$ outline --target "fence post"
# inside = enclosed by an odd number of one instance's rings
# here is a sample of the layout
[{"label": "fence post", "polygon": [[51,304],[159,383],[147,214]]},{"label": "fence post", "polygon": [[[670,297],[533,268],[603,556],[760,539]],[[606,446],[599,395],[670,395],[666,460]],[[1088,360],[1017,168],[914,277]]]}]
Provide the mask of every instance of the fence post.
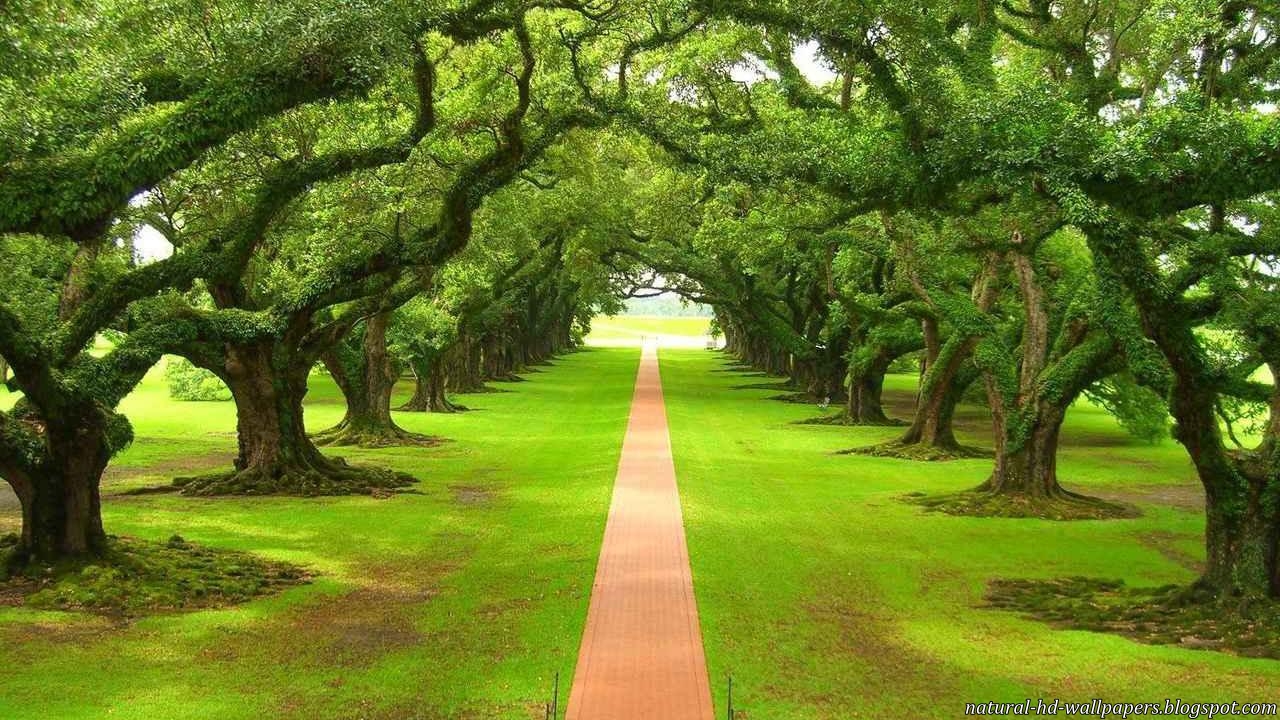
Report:
[{"label": "fence post", "polygon": [[731,674],[728,677],[727,704],[727,720],[734,720],[735,713],[733,706],[733,679]]},{"label": "fence post", "polygon": [[558,707],[558,689],[560,676],[560,672],[556,670],[553,688],[553,695],[552,700],[544,705],[544,720],[558,720],[559,716]]}]

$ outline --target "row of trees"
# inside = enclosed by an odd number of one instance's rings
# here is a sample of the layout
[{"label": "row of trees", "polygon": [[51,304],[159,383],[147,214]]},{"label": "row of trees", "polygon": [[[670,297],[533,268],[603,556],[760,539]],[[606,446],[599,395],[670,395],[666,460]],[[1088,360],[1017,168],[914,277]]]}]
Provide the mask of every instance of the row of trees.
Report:
[{"label": "row of trees", "polygon": [[[110,457],[131,442],[130,425],[114,408],[163,354],[178,354],[227,384],[237,407],[239,452],[232,472],[182,481],[190,493],[336,493],[404,484],[408,478],[377,469],[353,468],[322,454],[306,432],[301,409],[309,375],[318,362],[328,366],[347,397],[348,418],[324,439],[334,443],[414,440],[391,423],[388,341],[402,347],[419,378],[422,404],[447,409],[439,384],[445,365],[456,384],[503,376],[566,347],[608,280],[571,264],[573,238],[545,222],[513,223],[535,195],[555,189],[541,178],[548,153],[578,129],[602,125],[605,119],[576,101],[563,33],[633,25],[634,16],[572,2],[408,6],[307,2],[263,7],[231,2],[213,11],[104,0],[71,8],[5,8],[4,153],[0,214],[7,282],[0,283],[0,353],[11,366],[19,402],[0,416],[0,471],[23,505],[23,528],[16,563],[102,553],[107,542],[100,514],[99,480]],[[173,249],[164,259],[135,263],[132,240],[143,225],[159,232]],[[465,254],[475,236],[483,236],[485,251]],[[113,341],[105,352],[91,352],[104,333]],[[618,43],[601,40],[601,54]]]},{"label": "row of trees", "polygon": [[[0,289],[0,347],[24,400],[0,418],[0,472],[24,502],[23,551],[39,558],[91,552],[103,543],[96,486],[105,463],[130,437],[114,407],[162,353],[177,353],[225,380],[238,406],[241,449],[235,472],[189,483],[191,492],[328,492],[404,481],[342,466],[318,453],[302,428],[301,402],[311,368],[323,361],[348,396],[349,414],[330,442],[414,441],[390,422],[386,347],[398,348],[421,382],[415,403],[447,408],[438,377],[498,376],[564,346],[587,309],[656,271],[688,298],[713,306],[733,352],[815,397],[842,398],[848,423],[884,423],[883,376],[899,358],[923,357],[915,415],[897,443],[875,451],[940,458],[964,453],[951,430],[951,412],[966,392],[985,395],[995,426],[993,474],[969,500],[1111,510],[1061,489],[1053,461],[1068,406],[1086,392],[1145,434],[1169,416],[1206,489],[1208,565],[1200,586],[1216,597],[1249,599],[1280,595],[1280,394],[1254,373],[1280,365],[1275,202],[1280,185],[1280,38],[1275,5],[1259,1],[990,0],[792,4],[719,0],[593,4],[564,0],[377,7],[311,0],[270,10],[232,3],[211,14],[101,0],[75,11],[36,10],[6,24],[0,235],[11,280]],[[128,261],[129,238],[141,222],[164,232],[173,256],[140,266]],[[797,63],[797,47],[810,50],[831,80],[811,80]],[[119,333],[110,352],[88,352],[103,331]]]},{"label": "row of trees", "polygon": [[[1280,13],[1266,2],[941,3],[910,7],[884,3],[798,8],[759,3],[717,3],[699,8],[711,27],[723,23],[733,40],[680,42],[679,73],[666,55],[644,69],[659,80],[642,86],[581,80],[590,100],[669,152],[668,176],[633,185],[638,206],[666,205],[659,215],[639,209],[630,233],[609,260],[661,269],[690,298],[713,306],[732,353],[816,398],[841,398],[847,423],[890,423],[880,401],[884,375],[897,359],[919,356],[921,381],[914,413],[899,440],[868,452],[935,459],[971,454],[956,442],[951,415],[965,393],[984,396],[993,420],[994,464],[988,481],[952,502],[967,511],[1095,517],[1126,514],[1126,510],[1068,492],[1058,482],[1055,460],[1060,428],[1069,406],[1084,394],[1110,409],[1139,436],[1160,437],[1168,427],[1187,450],[1206,492],[1207,569],[1195,589],[1210,597],[1241,603],[1280,594],[1280,394],[1268,377],[1280,367],[1276,206],[1280,184],[1280,119],[1274,109],[1280,72]],[[809,81],[795,64],[794,47],[803,40],[836,76],[826,85]]]}]

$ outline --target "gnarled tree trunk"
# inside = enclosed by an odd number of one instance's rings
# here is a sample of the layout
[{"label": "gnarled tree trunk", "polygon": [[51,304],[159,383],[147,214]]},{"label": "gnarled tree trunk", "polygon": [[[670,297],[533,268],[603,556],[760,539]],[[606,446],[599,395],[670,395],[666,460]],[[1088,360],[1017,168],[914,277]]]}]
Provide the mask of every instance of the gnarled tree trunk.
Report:
[{"label": "gnarled tree trunk", "polygon": [[386,334],[391,312],[382,312],[371,316],[365,322],[357,343],[336,348],[323,354],[322,360],[344,395],[347,407],[343,420],[336,426],[316,435],[316,443],[325,446],[345,446],[380,447],[405,444],[430,444],[431,438],[404,430],[395,423],[391,414],[391,396],[397,377],[387,346]]},{"label": "gnarled tree trunk", "polygon": [[99,489],[100,479],[111,455],[105,433],[93,419],[69,424],[49,424],[43,431],[47,450],[35,465],[24,466],[15,459],[0,459],[0,475],[10,483],[21,505],[23,522],[19,544],[11,561],[17,564],[42,563],[100,554],[106,548],[106,537],[102,524]]},{"label": "gnarled tree trunk", "polygon": [[[1056,471],[1056,457],[1060,430],[1068,408],[1087,386],[1119,369],[1114,341],[1105,333],[1091,331],[1085,317],[1063,318],[1052,341],[1049,304],[1037,278],[1030,254],[1019,247],[1006,253],[1021,293],[1023,316],[1016,362],[997,353],[985,360],[981,369],[992,413],[995,463],[991,476],[971,494],[995,514],[1047,516],[1063,519],[1133,516],[1135,509],[1068,492],[1059,484]],[[1016,386],[1009,387],[1008,377],[1016,377]],[[1015,233],[1015,244],[1021,244],[1021,236]]]},{"label": "gnarled tree trunk", "polygon": [[1280,392],[1274,393],[1271,402],[1271,417],[1265,441],[1253,450],[1226,451],[1211,397],[1183,384],[1175,383],[1171,408],[1176,419],[1175,437],[1187,448],[1206,493],[1206,567],[1195,587],[1217,598],[1247,604],[1261,598],[1280,598],[1280,451],[1274,439],[1280,435]]},{"label": "gnarled tree trunk", "polygon": [[[969,364],[979,339],[974,332],[957,329],[950,337],[942,338],[938,317],[926,316],[921,321],[925,352],[925,361],[913,421],[906,432],[896,441],[883,445],[866,448],[865,452],[869,454],[928,460],[947,460],[978,454],[975,450],[963,447],[956,441],[952,428],[953,413],[968,384],[977,377],[977,369]],[[975,310],[985,313],[993,307],[998,297],[999,254],[989,253],[969,292]],[[936,312],[937,306],[923,290],[920,295]]]},{"label": "gnarled tree trunk", "polygon": [[978,375],[978,370],[968,362],[975,343],[972,339],[957,338],[945,343],[933,342],[926,327],[925,367],[917,397],[915,410],[911,423],[899,438],[883,445],[871,446],[860,451],[868,454],[930,460],[949,460],[979,454],[976,450],[961,446],[954,435],[953,424],[954,411],[965,391]]},{"label": "gnarled tree trunk", "polygon": [[303,403],[311,364],[270,341],[259,343],[228,347],[224,365],[218,373],[230,389],[236,404],[239,448],[234,472],[191,478],[177,478],[174,483],[189,494],[271,494],[316,495],[363,493],[412,484],[411,476],[376,468],[353,468],[340,459],[325,457],[307,435],[304,424]]},{"label": "gnarled tree trunk", "polygon": [[444,357],[438,356],[433,358],[426,358],[410,363],[415,377],[415,391],[411,399],[398,409],[404,411],[446,413],[457,412],[460,408],[448,400],[446,393],[447,377]]},{"label": "gnarled tree trunk", "polygon": [[978,376],[977,369],[962,363],[959,367],[939,370],[936,376],[926,378],[919,394],[912,422],[896,443],[905,446],[916,446],[936,450],[942,454],[960,455],[967,452],[955,438],[953,426],[954,412],[965,392]]},{"label": "gnarled tree trunk", "polygon": [[849,368],[849,382],[846,412],[848,423],[860,425],[887,425],[893,423],[883,411],[882,398],[884,379],[893,358],[884,352],[878,352],[870,362],[852,364]]},{"label": "gnarled tree trunk", "polygon": [[1056,454],[1061,426],[1065,416],[1065,408],[1041,404],[1025,439],[1014,448],[1009,441],[1008,419],[998,407],[992,410],[996,416],[995,451],[995,466],[991,475],[978,489],[986,492],[1021,495],[1037,498],[1060,498],[1069,495],[1058,482],[1056,471]]},{"label": "gnarled tree trunk", "polygon": [[[1103,278],[1127,289],[1139,314],[1144,336],[1155,344],[1169,365],[1171,384],[1167,391],[1175,439],[1185,447],[1206,493],[1205,570],[1193,588],[1208,599],[1246,607],[1257,600],[1280,600],[1280,391],[1274,385],[1270,396],[1269,419],[1260,444],[1251,450],[1227,450],[1217,410],[1222,396],[1218,371],[1207,363],[1196,329],[1203,319],[1188,311],[1183,294],[1170,295],[1152,261],[1135,262],[1141,249],[1133,229],[1110,223],[1087,228],[1086,235]],[[1280,377],[1280,348],[1263,341],[1259,344],[1273,377]],[[1211,226],[1225,223],[1225,215],[1220,208],[1211,214]]]}]

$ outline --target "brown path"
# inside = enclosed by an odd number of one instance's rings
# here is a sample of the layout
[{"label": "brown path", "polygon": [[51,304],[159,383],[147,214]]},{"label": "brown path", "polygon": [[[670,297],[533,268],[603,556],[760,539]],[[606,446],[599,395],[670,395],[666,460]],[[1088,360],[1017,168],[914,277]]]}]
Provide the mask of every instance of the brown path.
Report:
[{"label": "brown path", "polygon": [[638,377],[567,712],[567,720],[711,720],[713,712],[659,375],[656,347],[645,344]]}]

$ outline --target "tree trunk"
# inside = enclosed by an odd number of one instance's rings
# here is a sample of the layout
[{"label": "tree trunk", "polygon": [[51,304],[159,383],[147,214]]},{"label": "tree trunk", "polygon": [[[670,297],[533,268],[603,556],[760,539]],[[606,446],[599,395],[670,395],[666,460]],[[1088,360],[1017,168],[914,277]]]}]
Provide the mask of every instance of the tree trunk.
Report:
[{"label": "tree trunk", "polygon": [[434,358],[412,363],[415,380],[415,392],[409,401],[399,408],[402,411],[449,413],[457,412],[460,408],[449,401],[446,394],[447,377],[444,359],[438,356]]},{"label": "tree trunk", "polygon": [[104,433],[86,424],[65,428],[51,426],[46,429],[47,455],[34,472],[28,472],[0,460],[0,473],[12,486],[21,505],[23,522],[19,544],[12,560],[19,564],[56,562],[63,559],[97,555],[106,549],[106,538],[101,517],[99,483],[110,456]]},{"label": "tree trunk", "polygon": [[343,420],[336,426],[316,435],[317,444],[327,446],[344,446],[381,447],[404,444],[431,443],[430,438],[403,430],[394,421],[391,415],[391,397],[397,377],[387,348],[386,331],[392,313],[384,312],[370,316],[365,323],[359,346],[354,352],[340,348],[325,353],[321,358],[343,393],[347,407]]},{"label": "tree trunk", "polygon": [[306,434],[302,405],[311,363],[303,361],[290,362],[287,352],[270,342],[244,346],[229,346],[222,375],[236,402],[239,449],[234,473],[174,480],[188,494],[270,494],[315,495],[363,493],[410,484],[414,481],[407,475],[374,468],[351,468],[342,459],[325,457]]},{"label": "tree trunk", "polygon": [[883,411],[882,397],[884,378],[893,359],[886,353],[878,352],[875,358],[860,368],[857,362],[849,368],[849,387],[846,405],[846,414],[850,423],[861,425],[887,425],[893,423]]},{"label": "tree trunk", "polygon": [[[1165,294],[1149,269],[1133,261],[1132,238],[1110,224],[1088,228],[1089,245],[1104,276],[1122,283],[1132,295],[1146,338],[1155,343],[1167,362],[1174,378],[1168,392],[1170,413],[1175,420],[1174,436],[1189,454],[1206,493],[1206,567],[1194,588],[1214,599],[1246,605],[1261,598],[1280,599],[1280,440],[1280,391],[1273,388],[1270,404],[1270,419],[1257,449],[1227,452],[1217,411],[1221,397],[1217,372],[1207,366],[1195,329],[1199,319],[1177,312],[1180,301]],[[1273,352],[1268,354],[1268,365],[1274,376],[1280,375],[1280,363]]]},{"label": "tree trunk", "polygon": [[[459,335],[458,340],[446,351],[439,361],[443,364],[446,390],[457,393],[476,393],[485,391],[483,376],[484,371],[482,345],[465,333]],[[419,372],[418,383],[420,389],[423,384],[423,379]]]},{"label": "tree trunk", "polygon": [[1037,498],[1050,499],[1066,497],[1068,493],[1059,484],[1056,473],[1056,454],[1061,426],[1065,416],[1065,408],[1041,407],[1025,440],[1013,447],[1007,439],[1009,431],[1004,413],[993,403],[995,434],[995,466],[991,475],[978,489],[985,492],[1022,495]]},{"label": "tree trunk", "polygon": [[465,364],[466,372],[461,374],[461,379],[449,374],[449,381],[454,392],[479,392],[484,390],[484,376],[483,371],[484,349],[473,337],[467,337],[466,344],[466,357]]},{"label": "tree trunk", "polygon": [[812,358],[800,359],[793,356],[789,368],[787,385],[795,389],[818,398],[824,397],[820,394],[822,382],[817,367],[817,360]]},{"label": "tree trunk", "polygon": [[9,366],[7,361],[2,357],[0,357],[0,385],[4,385],[8,382],[9,374]]},{"label": "tree trunk", "polygon": [[261,476],[264,481],[294,475],[305,475],[314,469],[327,470],[329,464],[305,432],[302,400],[305,393],[306,371],[292,368],[282,372],[274,366],[274,354],[269,346],[260,345],[233,349],[228,355],[228,384],[236,404],[239,451],[235,464],[236,470],[248,476]]},{"label": "tree trunk", "polygon": [[1172,397],[1171,409],[1176,419],[1175,437],[1187,448],[1206,493],[1206,567],[1196,586],[1216,598],[1247,604],[1262,597],[1280,598],[1280,505],[1276,499],[1280,491],[1280,453],[1275,440],[1280,430],[1280,392],[1275,393],[1271,402],[1271,416],[1264,440],[1256,449],[1231,451],[1225,449],[1221,429],[1207,395],[1176,383]]},{"label": "tree trunk", "polygon": [[768,374],[776,376],[788,376],[790,369],[790,354],[785,351],[770,345],[767,355],[767,370]]},{"label": "tree trunk", "polygon": [[510,350],[510,344],[497,337],[490,337],[485,344],[484,353],[485,379],[494,380],[515,381],[520,379],[515,373],[515,365]]},{"label": "tree trunk", "polygon": [[430,390],[425,374],[419,371],[415,363],[410,363],[410,367],[415,379],[415,389],[412,397],[397,409],[406,412],[424,412],[429,411],[430,403]]},{"label": "tree trunk", "polygon": [[[1063,321],[1055,338],[1050,338],[1051,319],[1046,294],[1037,279],[1030,254],[1017,249],[1007,254],[1019,286],[1023,309],[1016,390],[1002,384],[1001,366],[984,365],[982,372],[992,416],[995,466],[989,479],[974,491],[996,514],[1058,517],[1062,519],[1116,517],[1133,517],[1135,509],[1071,493],[1060,487],[1056,472],[1056,457],[1060,429],[1068,409],[1085,387],[1117,370],[1115,345],[1107,334],[1090,334],[1087,323],[1080,321]],[[1015,243],[1021,243],[1021,236],[1015,233]]]},{"label": "tree trunk", "polygon": [[958,367],[939,369],[938,374],[923,383],[911,424],[897,442],[901,445],[913,445],[931,448],[946,452],[956,452],[963,450],[955,437],[953,427],[954,412],[965,392],[978,375],[976,369],[962,364]]},{"label": "tree trunk", "polygon": [[1266,478],[1236,474],[1236,477],[1215,478],[1206,498],[1206,568],[1197,586],[1221,598],[1239,598],[1245,602],[1264,597],[1280,598],[1280,515],[1273,496],[1275,488],[1268,494]]}]

